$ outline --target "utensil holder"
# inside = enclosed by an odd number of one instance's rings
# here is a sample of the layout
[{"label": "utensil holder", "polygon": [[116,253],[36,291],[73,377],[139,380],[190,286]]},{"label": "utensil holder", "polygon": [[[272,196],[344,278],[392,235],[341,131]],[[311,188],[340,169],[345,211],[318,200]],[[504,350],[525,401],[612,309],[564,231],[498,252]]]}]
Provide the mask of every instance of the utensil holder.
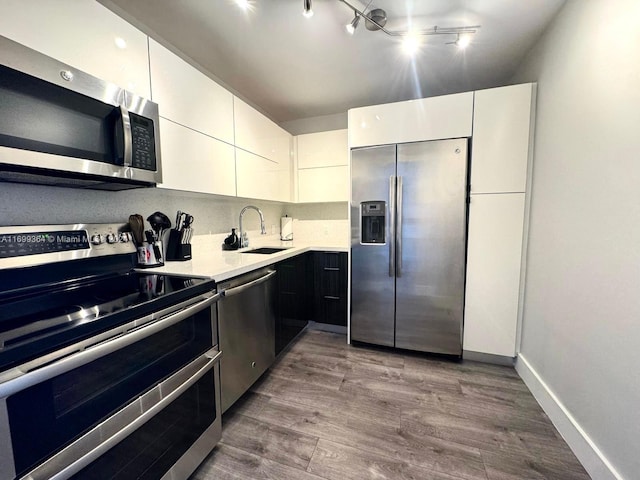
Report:
[{"label": "utensil holder", "polygon": [[167,261],[184,261],[191,260],[192,256],[192,249],[190,243],[183,244],[182,242],[183,232],[173,229],[169,233],[169,237],[165,257]]},{"label": "utensil holder", "polygon": [[137,257],[138,267],[145,268],[158,267],[164,265],[161,252],[161,242],[151,243],[145,242],[137,248]]}]

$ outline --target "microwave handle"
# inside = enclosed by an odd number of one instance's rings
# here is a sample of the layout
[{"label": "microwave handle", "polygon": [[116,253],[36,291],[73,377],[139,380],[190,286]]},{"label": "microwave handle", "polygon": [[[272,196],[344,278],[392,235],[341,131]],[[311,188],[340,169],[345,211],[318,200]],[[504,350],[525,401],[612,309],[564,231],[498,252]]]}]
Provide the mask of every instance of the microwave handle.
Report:
[{"label": "microwave handle", "polygon": [[132,145],[132,134],[131,121],[128,109],[121,105],[116,108],[117,115],[117,119],[115,123],[115,148],[117,159],[117,164],[127,167],[132,167],[132,161],[133,150]]}]

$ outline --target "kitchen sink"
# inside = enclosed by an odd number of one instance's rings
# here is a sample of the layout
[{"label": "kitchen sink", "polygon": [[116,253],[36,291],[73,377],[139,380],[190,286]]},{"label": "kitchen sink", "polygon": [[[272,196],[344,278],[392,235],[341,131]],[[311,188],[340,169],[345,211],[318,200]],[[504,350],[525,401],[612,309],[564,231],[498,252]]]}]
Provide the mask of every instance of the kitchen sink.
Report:
[{"label": "kitchen sink", "polygon": [[241,252],[241,253],[262,254],[271,254],[283,251],[292,247],[259,247],[261,248],[256,248],[254,249]]}]

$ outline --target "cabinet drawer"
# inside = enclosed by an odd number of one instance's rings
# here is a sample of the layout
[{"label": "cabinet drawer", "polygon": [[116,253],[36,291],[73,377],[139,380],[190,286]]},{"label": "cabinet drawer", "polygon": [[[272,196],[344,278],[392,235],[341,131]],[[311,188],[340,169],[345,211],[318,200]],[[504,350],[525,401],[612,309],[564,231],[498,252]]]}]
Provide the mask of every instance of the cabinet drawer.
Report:
[{"label": "cabinet drawer", "polygon": [[315,320],[320,323],[325,323],[346,326],[347,322],[347,265],[348,255],[343,252],[316,252],[314,256],[315,314]]}]

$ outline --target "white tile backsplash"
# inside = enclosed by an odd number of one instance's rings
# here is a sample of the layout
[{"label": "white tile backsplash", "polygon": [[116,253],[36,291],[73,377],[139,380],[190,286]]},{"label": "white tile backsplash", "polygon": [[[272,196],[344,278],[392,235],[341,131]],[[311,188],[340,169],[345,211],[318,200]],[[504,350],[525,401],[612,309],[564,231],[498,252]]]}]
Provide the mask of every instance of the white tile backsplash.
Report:
[{"label": "white tile backsplash", "polygon": [[295,240],[322,245],[333,246],[347,246],[349,243],[349,225],[348,220],[299,220],[294,218],[293,225],[293,236]]}]

